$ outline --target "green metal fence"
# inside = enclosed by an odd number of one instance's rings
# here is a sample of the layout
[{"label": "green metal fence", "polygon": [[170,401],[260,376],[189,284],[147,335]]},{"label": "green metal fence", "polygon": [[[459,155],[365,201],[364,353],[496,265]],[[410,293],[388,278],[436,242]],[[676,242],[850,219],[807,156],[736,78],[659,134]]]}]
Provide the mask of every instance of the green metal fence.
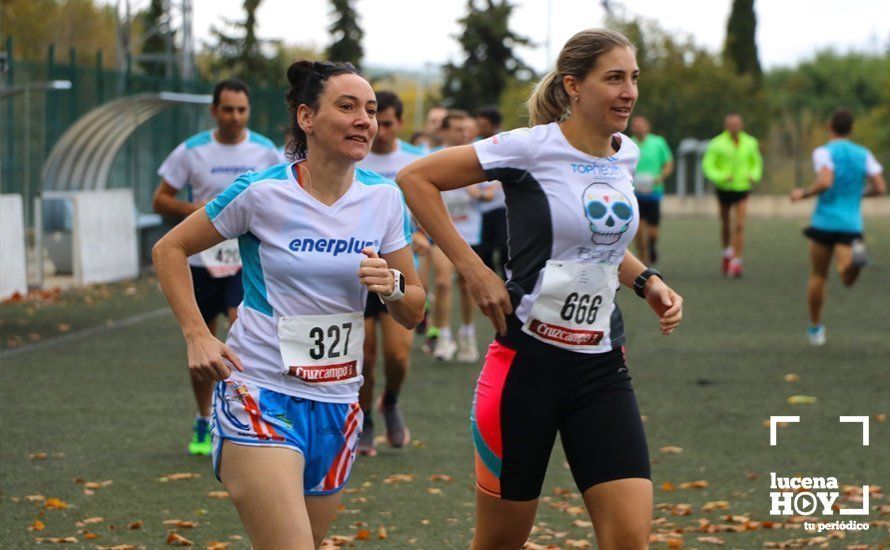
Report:
[{"label": "green metal fence", "polygon": [[[3,76],[7,90],[15,89],[16,93],[4,96],[0,101],[0,193],[22,193],[25,197],[26,219],[31,220],[31,203],[42,186],[41,168],[54,143],[73,122],[95,107],[119,97],[146,92],[172,92],[210,94],[213,82],[150,77],[131,70],[120,72],[103,68],[102,53],[97,54],[94,66],[77,65],[74,49],[63,56],[50,44],[45,61],[15,60],[13,41],[9,39],[5,42],[9,69]],[[171,108],[142,125],[133,135],[115,160],[109,187],[133,187],[140,212],[150,212],[152,193],[157,184],[157,168],[169,152],[180,142],[195,133],[214,126],[206,107],[185,105]],[[282,132],[287,123],[287,111],[284,102],[284,90],[253,89],[250,128],[280,144],[283,140]],[[71,81],[71,89],[48,89],[51,81]]]}]

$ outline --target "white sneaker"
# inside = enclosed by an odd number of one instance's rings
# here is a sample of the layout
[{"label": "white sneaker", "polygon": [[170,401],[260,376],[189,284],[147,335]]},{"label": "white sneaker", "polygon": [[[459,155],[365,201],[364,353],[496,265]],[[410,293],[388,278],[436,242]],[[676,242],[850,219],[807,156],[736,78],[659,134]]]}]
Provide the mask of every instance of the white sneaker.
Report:
[{"label": "white sneaker", "polygon": [[457,354],[457,361],[464,363],[476,363],[479,359],[479,353],[475,336],[470,335],[459,336],[459,350]]},{"label": "white sneaker", "polygon": [[434,359],[438,361],[450,361],[453,359],[458,347],[456,342],[451,338],[445,339],[440,335],[435,347],[433,354]]},{"label": "white sneaker", "polygon": [[856,239],[851,243],[852,255],[852,266],[860,268],[866,266],[868,263],[868,257],[865,245],[862,239]]},{"label": "white sneaker", "polygon": [[824,325],[812,325],[808,327],[807,332],[807,336],[811,345],[818,346],[823,346],[826,342],[826,331]]}]

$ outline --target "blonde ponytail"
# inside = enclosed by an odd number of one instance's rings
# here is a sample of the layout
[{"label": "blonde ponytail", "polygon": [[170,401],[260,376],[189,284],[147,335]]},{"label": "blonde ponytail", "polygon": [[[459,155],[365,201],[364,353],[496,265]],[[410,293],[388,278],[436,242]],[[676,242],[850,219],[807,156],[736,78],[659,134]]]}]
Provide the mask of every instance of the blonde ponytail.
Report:
[{"label": "blonde ponytail", "polygon": [[631,42],[620,32],[604,29],[587,29],[576,34],[564,45],[558,57],[555,70],[551,71],[538,83],[527,102],[531,125],[547,124],[561,119],[570,113],[570,101],[563,85],[564,76],[572,76],[581,80],[595,67],[599,57],[617,47],[627,47],[635,49]]}]

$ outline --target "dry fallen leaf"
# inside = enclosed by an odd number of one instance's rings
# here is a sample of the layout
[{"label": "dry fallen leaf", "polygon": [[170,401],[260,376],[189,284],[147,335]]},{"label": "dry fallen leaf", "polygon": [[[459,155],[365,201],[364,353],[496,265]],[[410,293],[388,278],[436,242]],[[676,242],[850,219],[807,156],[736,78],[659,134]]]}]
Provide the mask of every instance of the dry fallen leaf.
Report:
[{"label": "dry fallen leaf", "polygon": [[206,546],[206,550],[227,550],[231,543],[227,542],[209,541]]},{"label": "dry fallen leaf", "polygon": [[63,323],[61,323],[57,325],[57,330],[60,332],[66,332],[70,331],[71,327],[69,324]]},{"label": "dry fallen leaf", "polygon": [[371,536],[371,532],[369,530],[365,529],[361,529],[356,533],[355,538],[357,540],[370,540]]},{"label": "dry fallen leaf", "polygon": [[887,419],[887,414],[881,413],[879,413],[874,415],[874,419],[878,422],[882,423],[886,421]]},{"label": "dry fallen leaf", "polygon": [[428,477],[429,481],[442,481],[449,482],[454,481],[452,477],[446,474],[433,474]]},{"label": "dry fallen leaf", "polygon": [[190,479],[201,478],[200,474],[196,473],[174,473],[172,474],[168,474],[157,479],[158,481],[163,482]]},{"label": "dry fallen leaf", "polygon": [[573,523],[574,526],[584,528],[591,528],[594,526],[593,525],[591,521],[581,520],[574,520]]},{"label": "dry fallen leaf", "polygon": [[680,483],[680,489],[691,489],[689,488],[698,489],[707,488],[709,484],[704,480],[696,480],[696,481]]},{"label": "dry fallen leaf", "polygon": [[587,511],[583,508],[578,506],[570,506],[565,509],[565,512],[573,516],[581,515],[585,515]]},{"label": "dry fallen leaf", "polygon": [[385,526],[381,525],[378,529],[377,535],[378,539],[386,539],[388,538],[388,534],[386,529]]},{"label": "dry fallen leaf", "polygon": [[28,527],[28,531],[41,531],[45,529],[45,524],[41,521],[39,519],[35,519],[33,523]]},{"label": "dry fallen leaf", "polygon": [[668,492],[672,492],[677,489],[676,488],[673,483],[669,482],[664,482],[661,486],[661,490]]},{"label": "dry fallen leaf", "polygon": [[784,380],[789,383],[792,383],[797,382],[800,380],[800,376],[796,374],[792,373],[791,373],[784,375]]},{"label": "dry fallen leaf", "polygon": [[79,527],[92,524],[100,523],[104,521],[104,517],[91,517],[80,521],[75,524]]},{"label": "dry fallen leaf", "polygon": [[429,487],[426,491],[430,494],[435,495],[442,495],[443,493],[442,489],[433,487]]},{"label": "dry fallen leaf", "polygon": [[813,404],[817,402],[817,398],[813,396],[799,395],[794,395],[787,398],[787,404]]},{"label": "dry fallen leaf", "polygon": [[74,537],[51,537],[47,538],[37,537],[35,539],[35,543],[40,544],[46,543],[61,544],[74,544],[78,543],[78,539]]},{"label": "dry fallen leaf", "polygon": [[383,482],[385,484],[391,484],[405,482],[411,482],[414,478],[414,474],[393,474],[384,479]]},{"label": "dry fallen leaf", "polygon": [[227,491],[212,491],[207,493],[207,494],[210,498],[221,499],[228,499],[230,495]]},{"label": "dry fallen leaf", "polygon": [[84,538],[90,540],[98,539],[99,535],[95,533],[88,531],[84,531],[83,534]]},{"label": "dry fallen leaf", "polygon": [[47,498],[43,495],[38,494],[34,495],[28,495],[24,498],[30,502],[44,502]]},{"label": "dry fallen leaf", "polygon": [[701,511],[704,513],[709,513],[715,510],[723,510],[728,509],[729,505],[728,501],[720,500],[722,501],[714,501],[708,502],[702,506]]},{"label": "dry fallen leaf", "polygon": [[144,521],[140,520],[139,520],[132,522],[127,525],[126,528],[130,530],[135,530],[139,529],[144,525]]},{"label": "dry fallen leaf", "polygon": [[35,453],[29,454],[29,459],[34,460],[42,460],[47,458],[47,453],[43,452],[39,452]]},{"label": "dry fallen leaf", "polygon": [[681,447],[673,446],[666,446],[659,448],[660,452],[667,454],[680,454],[684,451]]},{"label": "dry fallen leaf", "polygon": [[137,545],[125,544],[119,544],[121,545],[107,546],[97,546],[95,550],[138,550]]},{"label": "dry fallen leaf", "polygon": [[173,531],[170,531],[168,535],[166,542],[167,545],[180,546],[193,546],[193,542]]},{"label": "dry fallen leaf", "polygon": [[566,548],[578,548],[582,549],[591,548],[592,544],[588,540],[584,539],[566,539],[565,544]]},{"label": "dry fallen leaf", "polygon": [[679,538],[670,538],[667,540],[667,544],[668,548],[674,549],[678,549],[683,547],[683,540]]},{"label": "dry fallen leaf", "polygon": [[172,526],[172,527],[189,529],[198,526],[197,522],[191,521],[187,521],[175,519],[172,519],[163,521],[164,526]]},{"label": "dry fallen leaf", "polygon": [[45,508],[50,509],[56,509],[58,510],[67,509],[69,505],[65,502],[60,499],[56,498],[47,498],[44,503]]},{"label": "dry fallen leaf", "polygon": [[717,545],[725,545],[725,540],[718,537],[708,536],[701,536],[696,539],[700,542],[704,542]]}]

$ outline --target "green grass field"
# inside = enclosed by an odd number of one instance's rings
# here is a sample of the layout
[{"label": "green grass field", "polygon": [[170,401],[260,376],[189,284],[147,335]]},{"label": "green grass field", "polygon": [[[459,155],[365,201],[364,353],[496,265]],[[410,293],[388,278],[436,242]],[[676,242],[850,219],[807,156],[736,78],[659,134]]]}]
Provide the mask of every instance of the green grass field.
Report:
[{"label": "green grass field", "polygon": [[[840,483],[885,488],[872,494],[869,516],[822,516],[818,521],[873,521],[871,529],[828,540],[829,548],[890,546],[890,502],[880,493],[890,489],[890,425],[875,418],[890,413],[890,340],[887,313],[890,302],[890,221],[869,220],[871,264],[855,288],[842,288],[833,272],[825,314],[829,344],[813,349],[805,339],[806,244],[799,231],[802,222],[750,220],[745,279],[728,281],[720,275],[716,220],[671,220],[664,225],[660,268],[686,300],[685,322],[672,337],[662,337],[644,303],[625,290],[619,296],[628,328],[628,360],[648,433],[656,501],[654,534],[673,532],[671,547],[710,548],[699,536],[720,537],[728,548],[763,548],[766,543],[818,536],[800,527],[709,533],[694,530],[702,525],[744,525],[744,520],[786,522],[788,518],[770,516],[769,474],[836,477]],[[229,542],[232,549],[250,547],[231,502],[207,495],[223,488],[212,476],[209,460],[184,455],[194,408],[184,366],[185,347],[171,314],[145,315],[139,323],[115,323],[165,306],[154,278],[148,278],[61,295],[60,300],[3,305],[1,326],[3,399],[0,403],[0,548],[29,547],[37,537],[76,537],[79,548],[131,544],[148,548],[164,547],[171,529],[203,548],[211,541]],[[418,338],[409,379],[401,400],[416,442],[409,448],[395,451],[384,446],[376,458],[359,458],[331,535],[366,538],[348,543],[355,548],[466,548],[472,536],[474,495],[468,413],[479,365],[435,364],[420,351]],[[559,446],[553,454],[532,542],[545,547],[580,548],[595,544]],[[769,447],[769,430],[762,424],[772,415],[801,415],[801,422],[779,430],[779,446]],[[862,447],[860,425],[838,423],[838,415],[870,415],[870,446]],[[786,401],[792,394],[817,397],[814,404],[792,405]],[[61,499],[68,508],[55,510],[38,496]],[[163,524],[170,519],[198,522],[194,529]],[[172,473],[196,473],[198,478],[160,481]],[[682,482],[707,481],[705,489],[681,489]],[[481,341],[491,338],[491,327],[481,318]],[[727,508],[708,511],[705,503],[725,500]],[[690,504],[690,515],[675,515],[677,504]],[[76,523],[96,516],[103,521],[80,526]],[[679,454],[660,451],[667,446],[683,448]],[[799,374],[798,382],[786,382],[785,374]],[[435,473],[450,476],[451,480],[430,480]],[[669,548],[668,542],[655,542],[653,548]]]}]

